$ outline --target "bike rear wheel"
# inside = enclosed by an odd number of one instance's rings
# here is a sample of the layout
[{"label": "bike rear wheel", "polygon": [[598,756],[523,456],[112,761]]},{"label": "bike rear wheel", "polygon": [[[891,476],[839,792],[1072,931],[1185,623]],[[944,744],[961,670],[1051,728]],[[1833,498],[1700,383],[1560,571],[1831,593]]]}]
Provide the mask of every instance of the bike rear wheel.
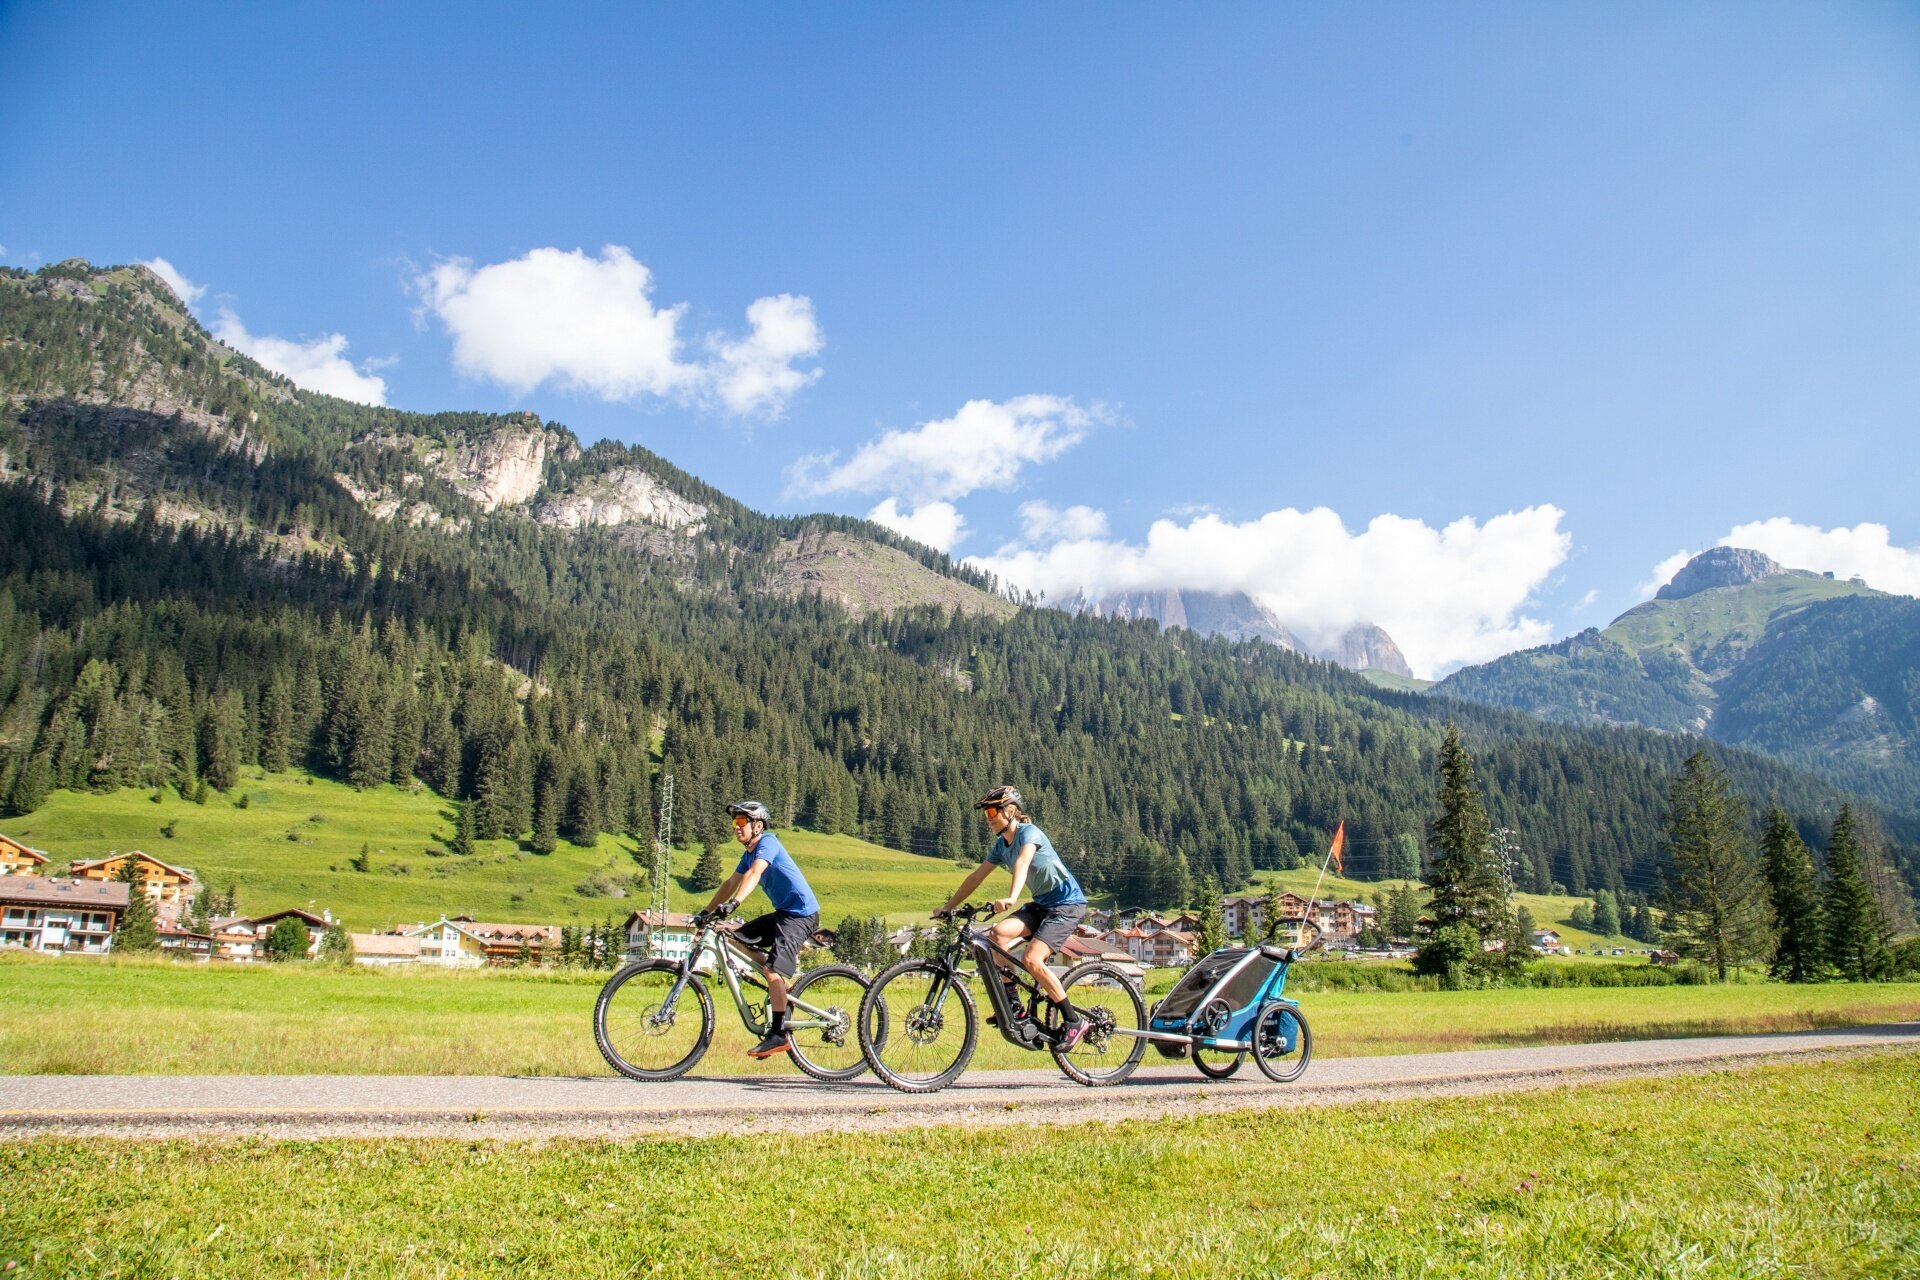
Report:
[{"label": "bike rear wheel", "polygon": [[856,1028],[860,1007],[869,985],[864,975],[848,965],[827,965],[804,973],[789,990],[788,1019],[791,1055],[796,1065],[807,1074],[822,1081],[840,1082],[854,1079],[867,1069]]},{"label": "bike rear wheel", "polygon": [[677,963],[656,959],[633,963],[616,972],[603,987],[594,1006],[594,1028],[596,1043],[606,1061],[619,1073],[640,1081],[665,1081],[681,1077],[699,1061],[711,1043],[715,1024],[712,1001],[702,980],[690,976],[670,1009],[664,1003],[681,975]]},{"label": "bike rear wheel", "polygon": [[944,1089],[964,1071],[977,1045],[978,1021],[974,1002],[963,978],[948,979],[942,966],[927,960],[904,960],[875,976],[861,1005],[858,1028],[860,1044],[866,1063],[883,1082],[902,1092],[922,1094]]},{"label": "bike rear wheel", "polygon": [[1298,1079],[1304,1072],[1311,1058],[1312,1038],[1307,1022],[1297,1006],[1276,1002],[1267,1006],[1256,1020],[1251,1036],[1253,1057],[1261,1072],[1274,1082],[1289,1083]]},{"label": "bike rear wheel", "polygon": [[[1095,960],[1070,969],[1061,980],[1069,1001],[1090,1024],[1086,1033],[1072,1049],[1050,1048],[1057,1065],[1072,1080],[1091,1087],[1109,1086],[1127,1079],[1141,1062],[1147,1042],[1144,1037],[1120,1034],[1120,1030],[1145,1031],[1148,1012],[1139,991],[1117,967]],[[1047,1030],[1058,1035],[1060,1020],[1049,1004],[1045,1014]]]}]

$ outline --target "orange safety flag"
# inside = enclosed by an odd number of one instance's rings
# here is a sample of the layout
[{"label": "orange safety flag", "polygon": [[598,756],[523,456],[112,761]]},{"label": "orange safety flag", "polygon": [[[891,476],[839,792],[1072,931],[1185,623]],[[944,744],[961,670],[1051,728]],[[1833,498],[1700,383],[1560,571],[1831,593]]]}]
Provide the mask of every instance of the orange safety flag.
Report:
[{"label": "orange safety flag", "polygon": [[1331,844],[1329,858],[1336,874],[1343,875],[1344,819],[1338,825]]}]

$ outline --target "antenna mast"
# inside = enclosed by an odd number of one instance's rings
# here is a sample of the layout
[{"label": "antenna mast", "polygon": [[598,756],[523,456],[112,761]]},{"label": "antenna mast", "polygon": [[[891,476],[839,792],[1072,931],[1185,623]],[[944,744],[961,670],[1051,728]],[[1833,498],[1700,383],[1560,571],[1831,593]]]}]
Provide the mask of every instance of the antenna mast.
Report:
[{"label": "antenna mast", "polygon": [[663,776],[660,813],[652,867],[652,908],[654,928],[663,927],[668,907],[668,869],[674,795],[674,775],[670,773]]}]

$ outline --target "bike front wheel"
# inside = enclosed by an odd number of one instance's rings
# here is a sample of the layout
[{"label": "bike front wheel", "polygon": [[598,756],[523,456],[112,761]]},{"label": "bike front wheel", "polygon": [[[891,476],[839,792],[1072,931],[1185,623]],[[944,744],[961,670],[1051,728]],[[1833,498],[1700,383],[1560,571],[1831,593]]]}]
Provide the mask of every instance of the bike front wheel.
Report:
[{"label": "bike front wheel", "polygon": [[[1085,1033],[1071,1049],[1050,1048],[1057,1065],[1071,1080],[1093,1087],[1117,1084],[1129,1077],[1143,1058],[1147,1041],[1143,1036],[1121,1034],[1125,1031],[1145,1031],[1148,1013],[1140,992],[1116,966],[1094,960],[1071,969],[1060,979],[1068,1000],[1089,1024]],[[1057,1015],[1047,1006],[1047,1030],[1057,1035],[1060,1029]]]},{"label": "bike front wheel", "polygon": [[[1202,1075],[1210,1079],[1224,1080],[1235,1074],[1245,1059],[1245,1051],[1236,1051],[1204,1048],[1196,1043],[1191,1054],[1193,1064]],[[1218,1055],[1211,1059],[1205,1055]]]},{"label": "bike front wheel", "polygon": [[1311,1058],[1312,1042],[1310,1029],[1299,1007],[1277,1002],[1266,1007],[1257,1018],[1252,1033],[1252,1055],[1259,1070],[1274,1082],[1291,1083],[1303,1074]]},{"label": "bike front wheel", "polygon": [[867,1069],[855,1024],[869,983],[862,973],[847,965],[826,965],[803,974],[790,989],[788,1000],[788,1022],[791,1058],[803,1072],[822,1081],[841,1082],[854,1079]]},{"label": "bike front wheel", "polygon": [[711,997],[701,979],[690,976],[670,1006],[667,1001],[680,977],[680,965],[655,958],[633,963],[616,972],[603,987],[594,1006],[594,1038],[604,1058],[617,1072],[639,1081],[674,1080],[693,1068],[710,1045],[715,1028]]},{"label": "bike front wheel", "polygon": [[933,961],[907,959],[875,976],[861,1004],[858,1029],[860,1044],[866,1063],[883,1082],[902,1092],[924,1094],[946,1088],[964,1071],[975,1049],[978,1032],[976,1007],[964,981]]}]

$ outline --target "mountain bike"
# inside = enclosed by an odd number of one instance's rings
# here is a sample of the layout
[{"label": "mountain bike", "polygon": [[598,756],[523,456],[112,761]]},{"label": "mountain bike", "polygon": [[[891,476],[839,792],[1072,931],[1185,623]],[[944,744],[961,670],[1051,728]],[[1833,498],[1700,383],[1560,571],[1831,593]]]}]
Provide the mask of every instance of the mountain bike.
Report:
[{"label": "mountain bike", "polygon": [[[757,1039],[770,1033],[767,1002],[751,998],[745,988],[767,989],[760,972],[765,957],[716,927],[717,919],[703,913],[693,916],[694,933],[687,957],[680,961],[652,958],[629,963],[611,976],[597,998],[593,1017],[596,1043],[606,1061],[619,1073],[640,1081],[670,1081],[690,1072],[709,1048],[715,1029],[714,1002],[700,968],[719,973],[747,1031]],[[849,965],[831,964],[800,973],[788,992],[788,1023],[792,1059],[803,1072],[825,1082],[852,1080],[867,1069],[853,1024],[868,984],[864,975]]]},{"label": "mountain bike", "polygon": [[[1001,1036],[1023,1050],[1049,1052],[1067,1077],[1087,1086],[1115,1085],[1129,1077],[1144,1055],[1147,1011],[1140,993],[1121,970],[1107,962],[1089,961],[1069,969],[1060,979],[1072,1008],[1089,1024],[1085,1034],[1071,1049],[1060,1047],[1062,1018],[1020,961],[974,923],[996,914],[989,904],[969,904],[947,913],[958,925],[939,956],[904,960],[875,975],[859,1008],[859,1042],[867,1065],[888,1085],[906,1093],[929,1093],[948,1087],[969,1064],[978,1040],[978,1013],[967,981],[976,971],[985,987]],[[1008,962],[1003,971],[995,958]]]}]

